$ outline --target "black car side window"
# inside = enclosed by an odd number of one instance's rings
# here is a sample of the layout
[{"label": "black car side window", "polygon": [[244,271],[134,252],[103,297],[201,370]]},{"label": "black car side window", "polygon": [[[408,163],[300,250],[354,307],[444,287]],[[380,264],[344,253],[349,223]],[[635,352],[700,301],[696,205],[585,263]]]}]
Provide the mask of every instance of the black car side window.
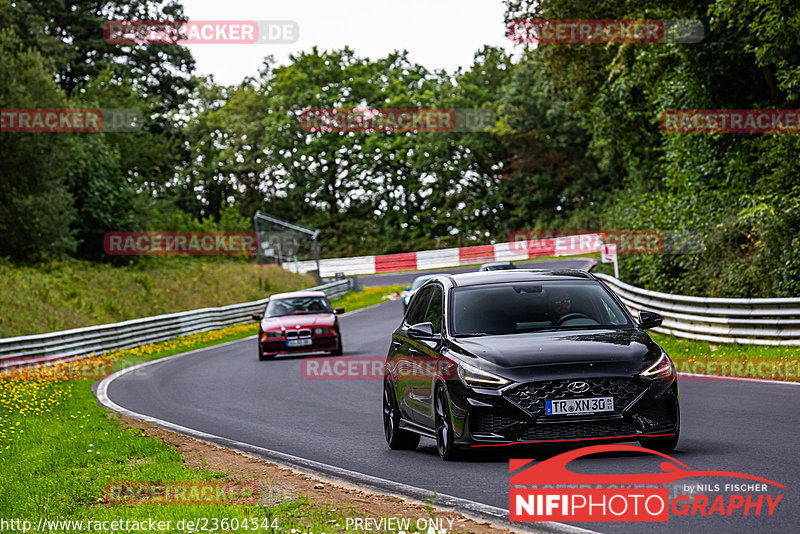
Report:
[{"label": "black car side window", "polygon": [[411,305],[406,316],[405,322],[409,325],[413,325],[424,321],[424,319],[427,308],[434,287],[426,287],[413,295]]},{"label": "black car side window", "polygon": [[434,291],[433,296],[424,320],[433,324],[433,333],[441,333],[441,330],[443,318],[443,307],[442,290],[440,286],[436,285]]}]

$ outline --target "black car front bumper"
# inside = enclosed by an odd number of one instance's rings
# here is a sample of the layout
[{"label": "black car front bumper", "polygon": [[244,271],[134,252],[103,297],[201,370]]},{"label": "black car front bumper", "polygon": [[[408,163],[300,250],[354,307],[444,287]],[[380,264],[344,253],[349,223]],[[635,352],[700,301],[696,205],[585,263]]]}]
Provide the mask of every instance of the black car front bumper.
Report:
[{"label": "black car front bumper", "polygon": [[[608,376],[579,379],[589,383],[589,390],[579,395],[570,392],[566,386],[577,379],[564,379],[514,384],[499,391],[470,389],[459,382],[449,389],[454,428],[458,437],[456,442],[461,445],[564,442],[600,439],[606,441],[636,440],[642,437],[668,437],[679,431],[679,400],[677,380],[651,381],[637,376],[631,377]],[[587,415],[546,415],[545,400],[553,400],[610,396],[614,398],[614,411]]]}]

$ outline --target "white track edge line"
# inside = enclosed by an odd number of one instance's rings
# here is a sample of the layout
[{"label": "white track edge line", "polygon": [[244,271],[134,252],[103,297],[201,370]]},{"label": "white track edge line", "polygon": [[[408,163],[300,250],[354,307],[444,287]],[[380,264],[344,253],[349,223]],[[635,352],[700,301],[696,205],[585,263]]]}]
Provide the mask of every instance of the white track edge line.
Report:
[{"label": "white track edge line", "polygon": [[[323,475],[332,473],[346,480],[362,481],[370,486],[380,489],[390,488],[400,495],[422,500],[417,496],[434,493],[425,489],[353,471],[227,438],[186,427],[129,410],[113,402],[108,395],[108,388],[112,382],[118,378],[141,368],[237,342],[255,337],[251,336],[226,343],[137,364],[118,371],[102,379],[98,384],[96,395],[100,404],[109,409],[135,419],[142,420],[163,428],[218,444],[214,440],[231,444],[236,448],[253,450],[274,458],[319,472]],[[452,508],[457,511],[474,511],[497,519],[508,525],[507,510],[500,508],[436,492],[437,504]],[[520,525],[521,528],[536,528],[559,534],[600,534],[595,531],[557,522],[547,523],[532,522]]]}]

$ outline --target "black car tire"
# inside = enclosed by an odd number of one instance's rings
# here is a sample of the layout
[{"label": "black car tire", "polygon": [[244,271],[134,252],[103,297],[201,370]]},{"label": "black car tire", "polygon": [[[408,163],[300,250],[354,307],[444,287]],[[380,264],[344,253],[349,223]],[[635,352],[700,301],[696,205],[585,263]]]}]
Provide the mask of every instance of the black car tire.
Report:
[{"label": "black car tire", "polygon": [[330,353],[333,356],[342,356],[343,354],[343,344],[341,338],[342,337],[339,337],[338,342],[338,347]]},{"label": "black car tire", "polygon": [[418,446],[420,438],[418,434],[404,430],[399,428],[400,415],[393,389],[391,385],[388,381],[384,381],[383,396],[383,411],[384,433],[387,443],[392,450],[413,450]]},{"label": "black car tire", "polygon": [[640,439],[639,442],[642,447],[665,453],[669,453],[675,450],[677,446],[679,438],[679,433],[676,433],[674,437],[660,438],[648,438]]},{"label": "black car tire", "polygon": [[447,396],[444,386],[440,384],[436,388],[434,399],[435,430],[437,449],[439,455],[443,460],[448,461],[457,459],[459,451],[454,443],[454,431],[451,423],[450,416],[449,402]]}]

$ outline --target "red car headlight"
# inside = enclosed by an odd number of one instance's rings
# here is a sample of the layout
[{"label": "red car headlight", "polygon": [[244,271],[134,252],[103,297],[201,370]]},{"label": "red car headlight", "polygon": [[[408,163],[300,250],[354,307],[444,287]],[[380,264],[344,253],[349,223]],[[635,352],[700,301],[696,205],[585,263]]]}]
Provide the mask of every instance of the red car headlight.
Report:
[{"label": "red car headlight", "polygon": [[280,337],[283,335],[281,331],[276,331],[274,332],[263,332],[262,335],[261,339],[263,340],[267,340],[267,338],[275,338]]}]

